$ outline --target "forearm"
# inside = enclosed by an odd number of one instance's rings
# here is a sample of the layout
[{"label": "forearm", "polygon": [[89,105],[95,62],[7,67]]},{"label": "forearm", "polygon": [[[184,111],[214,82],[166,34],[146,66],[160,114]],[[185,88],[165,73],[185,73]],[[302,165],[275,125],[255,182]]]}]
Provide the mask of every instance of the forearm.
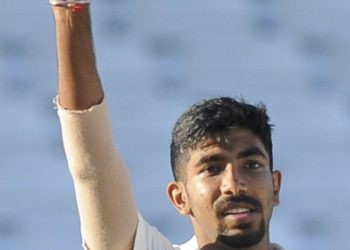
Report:
[{"label": "forearm", "polygon": [[84,8],[74,12],[69,8],[53,6],[53,10],[56,27],[57,56],[58,62],[59,102],[64,108],[78,110],[85,109],[95,104],[100,103],[103,98],[103,91],[97,71],[95,60],[91,27],[90,13],[88,4],[83,4]]}]

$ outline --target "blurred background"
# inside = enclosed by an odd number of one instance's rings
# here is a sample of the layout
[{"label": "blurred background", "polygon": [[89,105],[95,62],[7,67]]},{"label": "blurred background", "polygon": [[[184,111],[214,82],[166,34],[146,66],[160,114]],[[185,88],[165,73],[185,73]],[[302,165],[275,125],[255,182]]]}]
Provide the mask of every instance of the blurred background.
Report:
[{"label": "blurred background", "polygon": [[[316,249],[321,250],[350,249],[350,198],[350,167],[349,160],[350,138],[350,3],[346,0],[327,1],[323,0],[302,1],[298,0],[183,1],[93,0],[92,10],[95,45],[99,70],[104,83],[112,117],[116,141],[130,168],[138,205],[145,218],[176,243],[184,242],[192,236],[190,223],[172,208],[165,193],[166,184],[172,180],[169,159],[170,132],[178,116],[192,103],[202,98],[222,96],[243,97],[250,103],[266,102],[275,129],[273,134],[275,167],[284,172],[280,206],[275,209],[271,229],[271,238],[289,250]],[[20,1],[3,1],[0,10],[0,250],[42,250],[81,249],[80,229],[73,188],[63,152],[58,121],[52,102],[56,92],[56,57],[53,19],[47,1]]]}]

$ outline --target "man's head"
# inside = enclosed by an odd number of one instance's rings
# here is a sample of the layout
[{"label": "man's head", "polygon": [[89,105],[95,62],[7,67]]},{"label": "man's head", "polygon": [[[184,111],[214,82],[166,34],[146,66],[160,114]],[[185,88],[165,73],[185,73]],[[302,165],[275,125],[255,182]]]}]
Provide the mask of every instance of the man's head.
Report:
[{"label": "man's head", "polygon": [[278,197],[281,177],[278,171],[272,172],[272,153],[271,126],[264,106],[255,106],[229,98],[216,98],[202,101],[192,106],[179,118],[174,127],[171,148],[171,161],[175,182],[170,183],[168,187],[168,194],[173,204],[180,213],[190,216],[200,247],[209,244],[214,244],[217,249],[220,245],[241,248],[264,243],[268,238],[268,227],[273,207],[278,204]]},{"label": "man's head", "polygon": [[184,113],[180,117],[176,123],[172,133],[171,152],[171,162],[172,170],[175,180],[179,180],[183,178],[185,173],[184,169],[189,157],[189,149],[194,150],[202,143],[208,139],[223,140],[228,132],[235,128],[245,128],[249,130],[259,137],[268,153],[270,160],[270,168],[273,169],[273,158],[271,134],[271,126],[269,123],[269,118],[266,113],[266,109],[264,105],[259,106],[255,106],[248,104],[243,101],[239,102],[231,98],[213,98],[215,99],[204,100],[197,103],[192,106]]}]

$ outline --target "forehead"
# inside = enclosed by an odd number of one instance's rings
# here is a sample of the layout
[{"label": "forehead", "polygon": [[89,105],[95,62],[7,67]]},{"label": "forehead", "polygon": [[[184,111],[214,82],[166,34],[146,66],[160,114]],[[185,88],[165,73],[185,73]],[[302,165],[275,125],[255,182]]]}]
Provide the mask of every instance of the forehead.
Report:
[{"label": "forehead", "polygon": [[266,157],[268,160],[268,154],[260,138],[249,130],[242,128],[235,128],[220,136],[216,138],[212,138],[204,140],[203,142],[199,143],[197,147],[189,151],[189,159],[188,164],[191,165],[191,163],[200,157],[204,156],[213,152],[219,152],[223,151],[230,152],[230,154],[234,155],[238,154],[243,151],[253,147],[260,150]]}]

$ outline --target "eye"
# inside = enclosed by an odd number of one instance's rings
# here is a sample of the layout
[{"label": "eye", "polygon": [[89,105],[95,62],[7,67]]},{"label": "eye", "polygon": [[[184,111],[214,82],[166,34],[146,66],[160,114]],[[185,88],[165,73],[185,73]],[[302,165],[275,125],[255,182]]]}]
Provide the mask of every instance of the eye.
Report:
[{"label": "eye", "polygon": [[249,169],[250,170],[255,170],[260,168],[263,167],[263,164],[257,161],[250,161],[245,164],[245,168]]},{"label": "eye", "polygon": [[215,175],[219,174],[222,170],[222,167],[219,165],[209,165],[209,166],[205,168],[205,172],[211,175]]}]

